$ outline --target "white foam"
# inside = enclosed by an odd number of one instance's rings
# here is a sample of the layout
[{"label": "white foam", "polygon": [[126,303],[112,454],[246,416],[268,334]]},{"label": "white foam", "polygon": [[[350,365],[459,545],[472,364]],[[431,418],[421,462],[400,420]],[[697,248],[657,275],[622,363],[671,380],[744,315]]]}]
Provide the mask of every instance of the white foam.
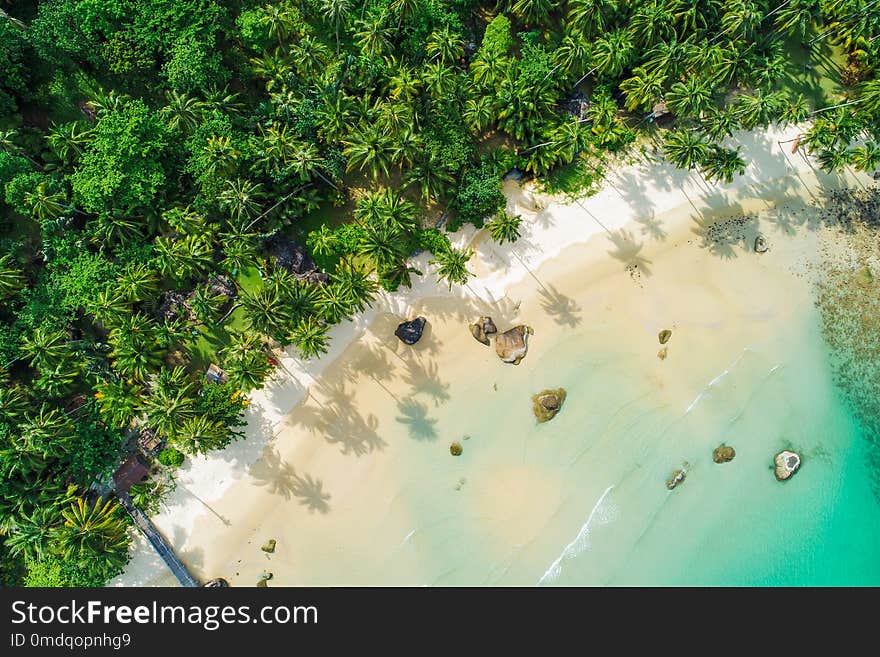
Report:
[{"label": "white foam", "polygon": [[560,555],[549,567],[538,581],[538,585],[554,582],[561,574],[563,561],[577,556],[590,548],[589,537],[595,523],[602,525],[607,524],[616,519],[616,508],[612,505],[603,506],[604,501],[615,486],[611,485],[605,490],[596,503],[574,540],[567,545]]}]

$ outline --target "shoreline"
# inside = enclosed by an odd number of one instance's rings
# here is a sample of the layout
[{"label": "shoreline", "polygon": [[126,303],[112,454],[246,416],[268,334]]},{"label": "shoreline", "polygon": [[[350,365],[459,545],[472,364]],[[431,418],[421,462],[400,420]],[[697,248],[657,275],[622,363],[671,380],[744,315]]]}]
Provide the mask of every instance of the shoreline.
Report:
[{"label": "shoreline", "polygon": [[[188,461],[178,474],[178,486],[154,521],[186,562],[189,543],[195,544],[196,525],[211,514],[222,516],[213,507],[232,487],[247,477],[249,468],[273,449],[272,442],[288,428],[286,419],[316,391],[326,371],[338,368],[346,353],[364,340],[380,320],[405,319],[422,304],[449,298],[451,304],[467,300],[495,306],[507,297],[544,266],[564,269],[565,251],[588,244],[605,233],[618,253],[613,262],[628,259],[636,266],[629,274],[635,279],[639,276],[639,237],[664,228],[656,224],[658,216],[690,204],[704,216],[715,209],[721,212],[742,195],[760,206],[763,197],[781,193],[788,186],[800,192],[810,188],[801,176],[812,176],[815,168],[799,155],[790,155],[776,143],[802,132],[796,127],[737,134],[750,168],[730,186],[711,189],[697,181],[697,175],[675,169],[665,163],[628,165],[610,172],[597,195],[567,203],[520,187],[512,181],[505,181],[508,211],[524,215],[522,237],[514,245],[497,246],[485,232],[469,226],[450,237],[456,247],[469,246],[476,252],[469,267],[476,275],[466,287],[451,291],[437,283],[426,253],[414,263],[426,274],[409,289],[393,294],[381,293],[373,307],[351,322],[333,327],[330,353],[307,364],[287,355],[281,362],[280,378],[252,394],[247,417],[246,437],[222,451]],[[111,585],[131,586],[175,583],[155,556],[144,551],[145,545],[139,537],[128,568]],[[703,205],[708,212],[700,212],[696,205]]]}]

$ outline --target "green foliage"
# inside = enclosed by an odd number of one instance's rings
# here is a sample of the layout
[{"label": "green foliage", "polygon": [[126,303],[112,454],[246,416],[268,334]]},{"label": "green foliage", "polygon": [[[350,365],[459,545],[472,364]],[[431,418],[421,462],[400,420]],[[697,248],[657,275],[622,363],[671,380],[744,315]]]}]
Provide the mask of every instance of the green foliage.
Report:
[{"label": "green foliage", "polygon": [[482,226],[485,218],[497,212],[505,203],[505,198],[502,190],[501,179],[495,168],[491,163],[484,159],[479,165],[468,169],[464,174],[454,193],[450,207],[456,214],[455,218],[449,222],[449,230],[454,230],[463,223],[471,223],[478,227]]},{"label": "green foliage", "polygon": [[243,415],[248,402],[246,397],[233,385],[228,383],[206,384],[203,388],[201,394],[195,402],[195,412],[199,415],[204,415],[214,421],[219,422],[228,427],[236,427],[245,426]]},{"label": "green foliage", "polygon": [[185,459],[185,454],[177,449],[170,447],[166,447],[160,451],[157,458],[159,462],[163,465],[174,468],[179,467],[182,465]]},{"label": "green foliage", "polygon": [[149,109],[141,100],[131,100],[118,109],[103,115],[95,127],[94,136],[82,157],[80,166],[70,178],[75,200],[91,212],[109,212],[116,208],[151,208],[166,184],[169,140],[168,129],[157,113]]},{"label": "green foliage", "polygon": [[71,445],[69,456],[69,471],[79,485],[85,488],[93,481],[101,479],[113,473],[119,461],[125,441],[125,436],[121,431],[109,428],[101,422],[93,405],[89,404],[87,414],[76,421],[76,437]]},{"label": "green foliage", "polygon": [[509,19],[503,14],[499,14],[487,25],[482,42],[478,51],[476,57],[485,61],[498,59],[506,56],[513,45],[513,39],[511,33],[511,24]]}]

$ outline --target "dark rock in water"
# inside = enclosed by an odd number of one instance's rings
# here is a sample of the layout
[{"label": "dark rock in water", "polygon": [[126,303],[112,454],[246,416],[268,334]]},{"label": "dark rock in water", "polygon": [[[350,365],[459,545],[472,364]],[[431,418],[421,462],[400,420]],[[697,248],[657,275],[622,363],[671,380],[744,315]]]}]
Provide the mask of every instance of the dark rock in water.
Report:
[{"label": "dark rock in water", "polygon": [[491,317],[485,316],[481,316],[478,321],[478,323],[481,327],[484,333],[488,335],[497,333],[497,329]]},{"label": "dark rock in water", "polygon": [[460,456],[463,451],[461,444],[457,442],[453,442],[450,446],[450,453],[454,456]]},{"label": "dark rock in water", "polygon": [[543,390],[532,397],[533,405],[533,410],[538,422],[546,422],[553,418],[561,409],[567,395],[564,388]]},{"label": "dark rock in water", "polygon": [[775,473],[777,480],[782,481],[789,479],[799,468],[801,464],[801,458],[797,453],[785,450],[779,453],[774,457]]},{"label": "dark rock in water", "polygon": [[422,336],[424,328],[427,323],[426,317],[419,317],[415,319],[403,322],[396,329],[395,334],[400,340],[409,345],[414,345]]},{"label": "dark rock in water", "polygon": [[733,447],[725,445],[724,443],[713,450],[713,461],[716,463],[725,463],[731,461],[735,456],[735,451]]},{"label": "dark rock in water", "polygon": [[667,358],[668,352],[668,347],[665,346],[659,350],[657,355],[660,360],[664,360]]},{"label": "dark rock in water", "polygon": [[318,269],[305,247],[299,244],[282,234],[275,234],[266,243],[267,250],[278,266],[298,276],[303,276]]},{"label": "dark rock in water", "polygon": [[768,252],[769,246],[766,240],[763,236],[759,235],[755,238],[754,247],[755,252],[759,253],[763,253]]},{"label": "dark rock in water", "polygon": [[271,538],[268,542],[261,547],[261,550],[267,553],[274,553],[276,545],[276,540]]},{"label": "dark rock in water", "polygon": [[503,361],[508,363],[517,364],[524,358],[527,352],[527,346],[528,338],[533,332],[532,328],[525,325],[519,325],[503,333],[499,333],[496,338],[496,352]]},{"label": "dark rock in water", "polygon": [[658,337],[660,344],[664,345],[668,342],[672,335],[672,331],[668,329],[664,329],[659,332]]},{"label": "dark rock in water", "polygon": [[472,335],[477,341],[485,345],[490,345],[490,341],[483,330],[480,324],[475,323],[470,325],[469,328]]},{"label": "dark rock in water", "polygon": [[671,476],[666,482],[667,488],[671,490],[677,487],[681,483],[685,480],[686,474],[686,469],[678,469],[673,472]]}]

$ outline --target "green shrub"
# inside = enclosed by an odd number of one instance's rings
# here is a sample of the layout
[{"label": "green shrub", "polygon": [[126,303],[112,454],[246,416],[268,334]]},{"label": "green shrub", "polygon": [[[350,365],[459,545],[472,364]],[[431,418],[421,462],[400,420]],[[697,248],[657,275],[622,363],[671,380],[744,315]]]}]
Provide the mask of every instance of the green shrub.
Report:
[{"label": "green shrub", "polygon": [[158,456],[158,459],[161,464],[171,467],[180,467],[183,463],[185,459],[185,455],[180,451],[176,449],[168,447],[161,450]]}]

